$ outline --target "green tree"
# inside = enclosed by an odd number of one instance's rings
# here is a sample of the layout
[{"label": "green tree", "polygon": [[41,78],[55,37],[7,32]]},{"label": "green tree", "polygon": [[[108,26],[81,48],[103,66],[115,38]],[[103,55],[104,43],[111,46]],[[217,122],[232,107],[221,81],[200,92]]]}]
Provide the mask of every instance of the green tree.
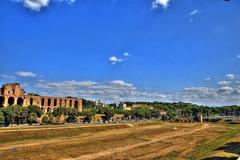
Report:
[{"label": "green tree", "polygon": [[78,109],[74,108],[67,108],[66,111],[66,115],[68,116],[66,120],[66,121],[71,123],[76,121],[76,117],[80,114],[79,113]]},{"label": "green tree", "polygon": [[108,107],[102,107],[104,108],[100,108],[99,111],[100,114],[104,114],[104,121],[108,121],[107,122],[109,121],[111,117],[113,117],[115,113],[114,109],[112,109]]},{"label": "green tree", "polygon": [[56,107],[58,108],[54,108],[53,113],[52,113],[54,117],[60,117],[62,115],[66,115],[67,112],[67,108],[63,107]]},{"label": "green tree", "polygon": [[40,118],[43,113],[39,106],[33,105],[29,105],[28,108],[29,112],[28,110],[29,114],[34,113],[36,113],[37,117],[39,117]]},{"label": "green tree", "polygon": [[28,120],[29,124],[31,125],[31,124],[36,122],[37,118],[38,117],[36,113],[30,113]]},{"label": "green tree", "polygon": [[93,110],[84,110],[81,114],[83,117],[84,115],[84,122],[86,122],[90,123],[92,121],[92,117],[95,115],[95,111]]},{"label": "green tree", "polygon": [[163,121],[165,121],[169,119],[167,115],[165,114],[164,114],[161,116]]},{"label": "green tree", "polygon": [[0,111],[0,125],[3,126],[4,124],[5,118],[3,112]]},{"label": "green tree", "polygon": [[18,106],[9,106],[7,107],[2,110],[4,117],[6,127],[7,126],[11,124],[16,124],[17,122],[17,120],[16,120],[19,113],[19,109]]},{"label": "green tree", "polygon": [[49,117],[46,115],[45,114],[42,118],[42,122],[43,124],[47,124],[49,121]]},{"label": "green tree", "polygon": [[160,110],[158,109],[152,109],[154,110],[150,110],[151,116],[153,118],[160,118],[161,117]]},{"label": "green tree", "polygon": [[170,120],[174,120],[177,114],[175,110],[172,109],[167,111],[167,116]]}]

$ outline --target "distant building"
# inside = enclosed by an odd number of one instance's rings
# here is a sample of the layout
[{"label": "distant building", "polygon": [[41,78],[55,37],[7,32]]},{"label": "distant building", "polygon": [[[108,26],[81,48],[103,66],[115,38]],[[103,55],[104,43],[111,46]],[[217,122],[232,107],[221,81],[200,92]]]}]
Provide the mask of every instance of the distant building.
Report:
[{"label": "distant building", "polygon": [[132,107],[131,106],[127,106],[127,104],[125,103],[122,104],[122,109],[125,110],[132,110]]},{"label": "distant building", "polygon": [[145,103],[137,102],[139,103],[129,102],[122,102],[118,105],[121,107],[118,107],[124,110],[129,110],[136,109],[145,108],[154,109],[152,105],[146,105]]},{"label": "distant building", "polygon": [[52,112],[54,108],[59,107],[75,108],[79,110],[80,111],[82,111],[82,99],[78,98],[66,97],[65,98],[57,97],[41,96],[36,94],[26,94],[24,90],[21,88],[19,83],[7,83],[2,86],[0,94],[0,107],[6,107],[12,105],[18,105],[23,106],[36,105],[40,107],[44,113]]},{"label": "distant building", "polygon": [[100,100],[96,100],[98,101],[95,101],[95,105],[98,107],[106,107],[107,105],[103,103],[102,104]]}]

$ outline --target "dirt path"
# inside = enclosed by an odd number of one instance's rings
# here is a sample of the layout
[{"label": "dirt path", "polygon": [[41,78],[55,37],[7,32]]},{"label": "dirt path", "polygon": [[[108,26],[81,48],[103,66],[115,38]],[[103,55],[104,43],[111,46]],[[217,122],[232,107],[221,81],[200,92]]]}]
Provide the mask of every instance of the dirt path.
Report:
[{"label": "dirt path", "polygon": [[155,153],[151,153],[144,156],[138,157],[133,159],[136,160],[141,160],[152,159],[157,157],[162,156],[169,153],[174,152],[172,151],[182,150],[182,147],[174,145],[175,146],[171,146],[163,149]]},{"label": "dirt path", "polygon": [[[145,142],[137,143],[139,144],[128,145],[123,147],[113,148],[115,149],[110,149],[103,151],[91,154],[85,155],[83,155],[79,157],[67,159],[68,160],[90,160],[100,158],[100,157],[112,155],[120,152],[124,152],[135,148],[151,144],[156,143],[163,140],[176,137],[182,136],[194,133],[205,129],[210,125],[206,124],[205,125],[199,128],[189,131],[176,131],[171,133],[171,135],[163,135],[157,138],[155,138],[151,140]],[[164,151],[164,152],[168,152],[168,150],[172,150],[174,148],[169,148]]]},{"label": "dirt path", "polygon": [[104,125],[100,125],[96,124],[97,125],[92,124],[94,125],[78,125],[68,126],[64,126],[44,127],[40,128],[32,127],[24,127],[20,128],[22,127],[10,128],[4,128],[0,129],[0,133],[17,132],[22,132],[24,129],[24,132],[29,131],[33,131],[50,130],[55,130],[70,129],[87,128],[101,127],[116,126],[125,126],[128,124],[108,124],[108,126]]}]

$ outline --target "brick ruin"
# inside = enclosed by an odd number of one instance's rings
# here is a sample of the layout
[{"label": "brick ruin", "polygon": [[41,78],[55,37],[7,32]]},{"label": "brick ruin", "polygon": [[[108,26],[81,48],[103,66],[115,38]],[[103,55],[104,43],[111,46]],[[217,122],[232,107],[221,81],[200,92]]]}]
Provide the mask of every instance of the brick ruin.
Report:
[{"label": "brick ruin", "polygon": [[36,94],[25,94],[25,91],[21,88],[19,83],[9,83],[2,85],[2,86],[0,94],[0,107],[6,107],[12,105],[18,105],[23,106],[36,105],[40,107],[44,113],[54,112],[53,111],[53,109],[57,107],[75,108],[79,110],[80,111],[82,111],[82,99],[78,98],[67,97],[63,98],[59,97],[41,96],[40,96]]}]

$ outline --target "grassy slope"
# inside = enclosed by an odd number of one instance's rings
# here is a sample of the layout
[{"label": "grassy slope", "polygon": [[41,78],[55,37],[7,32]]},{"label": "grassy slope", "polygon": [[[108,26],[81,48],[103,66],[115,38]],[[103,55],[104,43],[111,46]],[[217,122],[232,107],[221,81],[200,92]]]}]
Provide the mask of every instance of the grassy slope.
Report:
[{"label": "grassy slope", "polygon": [[217,151],[214,151],[218,148],[223,146],[227,143],[232,142],[240,142],[240,125],[227,125],[222,123],[220,124],[215,124],[217,125],[221,125],[227,128],[227,131],[222,133],[220,132],[218,136],[211,140],[210,141],[206,139],[202,141],[199,145],[196,146],[193,151],[188,157],[188,159],[193,160],[198,159],[202,159],[210,157],[214,157]]}]

